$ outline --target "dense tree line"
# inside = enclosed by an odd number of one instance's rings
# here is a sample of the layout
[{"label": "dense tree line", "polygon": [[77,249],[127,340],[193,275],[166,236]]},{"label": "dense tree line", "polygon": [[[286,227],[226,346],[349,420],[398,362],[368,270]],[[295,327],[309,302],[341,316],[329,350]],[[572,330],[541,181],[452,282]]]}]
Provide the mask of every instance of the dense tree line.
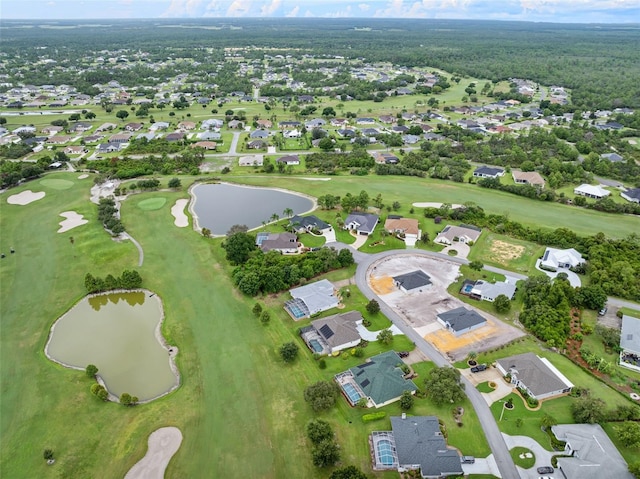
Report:
[{"label": "dense tree line", "polygon": [[34,178],[39,176],[44,172],[44,168],[40,163],[24,162],[16,162],[4,160],[0,160],[0,187],[5,188],[19,184],[23,180]]},{"label": "dense tree line", "polygon": [[124,270],[119,277],[115,277],[109,273],[105,278],[100,277],[96,277],[89,273],[86,274],[84,283],[88,293],[94,293],[122,289],[139,289],[142,285],[142,278],[136,270]]},{"label": "dense tree line", "polygon": [[133,159],[128,157],[107,159],[92,161],[91,167],[114,178],[125,179],[156,174],[199,174],[198,166],[204,161],[204,155],[201,149],[196,148],[171,157],[165,154],[161,156],[149,156],[139,159]]},{"label": "dense tree line", "polygon": [[113,198],[101,198],[98,205],[98,219],[108,231],[115,235],[118,235],[126,231],[120,219],[118,209]]}]

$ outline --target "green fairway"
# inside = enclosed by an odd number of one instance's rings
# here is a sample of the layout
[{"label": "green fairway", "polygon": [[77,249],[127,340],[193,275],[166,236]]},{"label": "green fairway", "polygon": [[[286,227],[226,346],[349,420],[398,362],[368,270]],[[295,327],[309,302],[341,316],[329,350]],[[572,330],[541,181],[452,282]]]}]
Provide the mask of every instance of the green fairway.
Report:
[{"label": "green fairway", "polygon": [[75,184],[71,181],[62,179],[48,179],[48,178],[40,181],[39,183],[45,187],[52,188],[58,190],[63,190],[71,188]]},{"label": "green fairway", "polygon": [[157,210],[163,207],[166,202],[166,198],[156,197],[154,198],[148,198],[138,202],[137,205],[141,210],[149,211],[153,210]]},{"label": "green fairway", "polygon": [[[332,176],[329,181],[309,181],[293,176],[282,176],[244,175],[240,176],[226,176],[224,181],[235,181],[252,185],[281,187],[315,196],[330,194],[343,196],[348,192],[354,194],[365,188],[371,199],[380,193],[386,204],[398,200],[408,209],[412,202],[433,202],[457,203],[473,202],[484,208],[487,213],[508,215],[511,219],[532,227],[568,228],[581,235],[590,235],[602,232],[611,237],[620,238],[637,232],[639,227],[638,218],[631,215],[621,215],[611,214],[549,202],[536,201],[504,192],[486,189],[472,185],[425,178],[390,176],[368,176],[363,178],[354,176]],[[417,218],[422,213],[420,208],[415,208]]]}]

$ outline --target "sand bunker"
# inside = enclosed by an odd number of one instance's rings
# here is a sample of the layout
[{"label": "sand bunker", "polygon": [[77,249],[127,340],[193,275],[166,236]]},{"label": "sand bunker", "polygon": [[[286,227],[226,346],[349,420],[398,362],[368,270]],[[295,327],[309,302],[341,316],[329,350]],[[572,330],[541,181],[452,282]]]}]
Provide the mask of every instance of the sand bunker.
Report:
[{"label": "sand bunker", "polygon": [[144,457],[131,468],[125,476],[125,479],[164,479],[166,468],[170,460],[180,447],[182,440],[182,435],[180,430],[175,427],[164,427],[153,432],[148,439],[148,450]]},{"label": "sand bunker", "polygon": [[490,248],[490,256],[493,260],[506,265],[510,260],[514,260],[521,257],[525,250],[524,246],[513,244],[498,240],[494,240]]},{"label": "sand bunker", "polygon": [[88,220],[84,219],[83,215],[81,215],[73,211],[60,212],[60,216],[64,217],[65,219],[59,223],[60,227],[57,233],[63,233],[77,227],[88,223]]},{"label": "sand bunker", "polygon": [[78,179],[85,179],[89,177],[89,175],[87,174],[80,174],[82,175],[78,176]]},{"label": "sand bunker", "polygon": [[189,200],[187,199],[178,199],[175,204],[171,209],[171,214],[175,217],[174,224],[178,227],[187,227],[189,223],[188,222],[188,218],[184,212],[184,210]]},{"label": "sand bunker", "polygon": [[7,199],[7,203],[11,204],[20,205],[27,205],[33,202],[41,199],[45,197],[45,192],[34,192],[30,190],[26,190],[20,193],[11,196]]},{"label": "sand bunker", "polygon": [[[420,208],[426,208],[428,207],[439,208],[441,207],[443,203],[435,202],[417,202],[412,204],[412,206]],[[451,204],[451,208],[456,209],[461,208],[464,206],[460,204]]]}]

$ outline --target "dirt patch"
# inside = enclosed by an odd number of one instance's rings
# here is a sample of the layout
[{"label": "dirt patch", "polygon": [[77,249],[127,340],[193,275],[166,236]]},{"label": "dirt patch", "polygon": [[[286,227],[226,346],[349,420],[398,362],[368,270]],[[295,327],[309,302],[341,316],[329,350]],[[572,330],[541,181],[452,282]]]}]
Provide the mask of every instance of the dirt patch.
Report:
[{"label": "dirt patch", "polygon": [[499,240],[494,240],[489,250],[491,259],[502,264],[507,264],[511,261],[520,258],[525,251],[525,247],[520,245],[516,245]]},{"label": "dirt patch", "polygon": [[381,277],[370,277],[370,285],[374,292],[379,295],[383,295],[391,293],[396,290],[393,283],[393,278],[389,276],[385,276]]}]

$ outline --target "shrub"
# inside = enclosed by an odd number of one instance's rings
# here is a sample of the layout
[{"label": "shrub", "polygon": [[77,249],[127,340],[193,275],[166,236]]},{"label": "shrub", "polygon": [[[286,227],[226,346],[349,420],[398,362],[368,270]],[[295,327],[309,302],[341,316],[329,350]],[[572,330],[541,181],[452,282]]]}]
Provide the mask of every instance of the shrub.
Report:
[{"label": "shrub", "polygon": [[366,414],[362,416],[362,421],[365,422],[369,422],[378,420],[384,418],[388,414],[384,411],[380,411],[378,412]]},{"label": "shrub", "polygon": [[323,358],[322,358],[318,361],[318,365],[320,369],[326,369],[327,365],[326,364],[326,360]]}]

